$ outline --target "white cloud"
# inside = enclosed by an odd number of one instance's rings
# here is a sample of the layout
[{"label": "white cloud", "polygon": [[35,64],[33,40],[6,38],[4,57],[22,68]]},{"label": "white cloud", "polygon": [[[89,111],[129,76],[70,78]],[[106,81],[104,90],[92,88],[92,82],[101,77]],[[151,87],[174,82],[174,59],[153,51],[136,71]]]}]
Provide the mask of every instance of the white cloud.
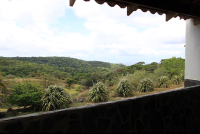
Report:
[{"label": "white cloud", "polygon": [[[148,56],[150,59],[152,55],[161,56],[184,56],[185,30],[185,22],[177,19],[173,19],[168,22],[165,22],[165,15],[161,16],[157,14],[153,15],[149,12],[145,13],[139,10],[135,12],[130,16],[126,16],[126,9],[122,9],[117,6],[113,8],[109,7],[107,4],[99,5],[95,1],[85,2],[82,0],[76,1],[76,2],[73,8],[67,6],[69,1],[61,0],[41,0],[43,1],[35,0],[14,0],[10,1],[6,0],[0,0],[0,55],[13,56],[13,55],[28,56],[68,56],[77,58],[106,60],[109,59],[111,63],[113,58],[126,56]],[[87,20],[84,25],[86,29],[91,32],[88,36],[77,33],[72,33],[59,32],[58,29],[50,27],[50,24],[57,23],[59,17],[69,17],[64,14],[69,10],[73,10],[78,17],[83,18]],[[124,62],[120,58],[118,62]]]},{"label": "white cloud", "polygon": [[[165,15],[151,14],[149,11],[145,13],[140,10],[136,11],[130,17],[126,16],[126,9],[122,9],[118,7],[111,8],[106,4],[100,6],[93,1],[87,3],[83,1],[78,1],[74,7],[74,10],[77,16],[88,19],[85,25],[88,30],[95,31],[96,37],[95,45],[97,49],[103,53],[107,54],[112,52],[117,54],[124,55],[162,55],[183,56],[184,51],[185,35],[185,21],[181,20],[181,22],[178,18],[170,20],[169,22],[165,22]],[[142,31],[139,29],[143,29]]]},{"label": "white cloud", "polygon": [[0,19],[3,20],[16,20],[21,22],[32,21],[37,23],[41,23],[42,22],[48,24],[53,22],[58,17],[64,16],[65,10],[67,8],[66,3],[67,5],[66,1],[62,0],[41,0],[43,1],[37,0],[10,0],[12,1],[6,0],[1,0],[0,9]]}]

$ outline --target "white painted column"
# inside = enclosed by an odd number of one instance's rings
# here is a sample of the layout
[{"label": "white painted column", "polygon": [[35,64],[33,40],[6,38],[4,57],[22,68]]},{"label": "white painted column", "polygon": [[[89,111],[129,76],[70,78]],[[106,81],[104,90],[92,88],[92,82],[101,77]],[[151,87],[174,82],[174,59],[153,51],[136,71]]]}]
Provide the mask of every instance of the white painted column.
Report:
[{"label": "white painted column", "polygon": [[196,25],[194,25],[194,20],[192,19],[186,21],[186,39],[185,56],[185,87],[197,85],[200,85],[200,24]]}]

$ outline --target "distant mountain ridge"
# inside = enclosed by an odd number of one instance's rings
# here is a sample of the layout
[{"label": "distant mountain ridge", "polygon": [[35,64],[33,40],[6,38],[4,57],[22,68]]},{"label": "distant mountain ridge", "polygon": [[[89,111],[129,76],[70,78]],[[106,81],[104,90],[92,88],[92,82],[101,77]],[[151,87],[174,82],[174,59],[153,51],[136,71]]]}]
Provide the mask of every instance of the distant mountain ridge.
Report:
[{"label": "distant mountain ridge", "polygon": [[81,66],[84,67],[104,67],[110,69],[115,69],[120,68],[126,66],[122,64],[117,64],[104,62],[100,61],[86,61],[74,58],[66,57],[12,57],[9,59],[13,59],[16,60],[32,62],[32,63],[45,64],[56,67],[72,67],[76,68]]},{"label": "distant mountain ridge", "polygon": [[62,74],[62,76],[69,76],[67,75],[76,76],[77,74],[84,73],[106,73],[111,71],[112,70],[118,69],[123,67],[126,65],[119,64],[121,65],[104,62],[98,61],[86,61],[73,58],[65,57],[0,57],[0,71],[2,71],[4,76],[9,75],[15,75],[19,77],[22,77],[33,76],[36,74],[48,74],[46,73],[55,74]]}]

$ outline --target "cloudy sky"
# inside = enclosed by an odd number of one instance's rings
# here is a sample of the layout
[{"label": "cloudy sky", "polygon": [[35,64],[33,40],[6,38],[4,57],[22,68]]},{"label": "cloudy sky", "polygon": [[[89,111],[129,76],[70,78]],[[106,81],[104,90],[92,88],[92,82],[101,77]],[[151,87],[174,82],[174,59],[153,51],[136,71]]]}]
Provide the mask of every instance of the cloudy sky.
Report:
[{"label": "cloudy sky", "polygon": [[130,15],[132,16],[127,16],[126,10],[116,6],[112,8],[106,4],[100,5],[93,0],[89,2],[85,2],[82,0],[78,0],[73,7],[69,7],[69,0],[0,0],[0,56],[9,57],[21,56],[22,57],[54,56],[71,57],[86,60],[91,60],[115,63],[121,63],[129,65],[142,61],[147,63],[156,62],[160,62],[161,59],[170,58],[173,56],[185,58],[185,21],[178,18],[171,19],[169,22],[165,22],[165,15],[152,14],[149,12],[142,12],[140,9]]}]

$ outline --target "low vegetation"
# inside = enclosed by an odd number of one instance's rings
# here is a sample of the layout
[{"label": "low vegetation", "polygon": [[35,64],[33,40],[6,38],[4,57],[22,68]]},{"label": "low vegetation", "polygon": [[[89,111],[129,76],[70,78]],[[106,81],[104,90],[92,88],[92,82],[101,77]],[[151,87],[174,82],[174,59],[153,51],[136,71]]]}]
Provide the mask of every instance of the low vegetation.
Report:
[{"label": "low vegetation", "polygon": [[172,78],[172,80],[173,84],[177,85],[180,84],[181,80],[180,76],[174,75]]},{"label": "low vegetation", "polygon": [[161,77],[157,79],[156,87],[161,88],[168,88],[170,84],[168,76],[161,76]]},{"label": "low vegetation", "polygon": [[38,85],[32,84],[30,82],[27,82],[23,83],[16,83],[10,93],[8,97],[8,100],[11,104],[16,105],[20,107],[23,106],[25,109],[28,106],[36,107],[36,106],[40,105],[40,101],[42,94],[43,90],[41,89],[40,88]]},{"label": "low vegetation", "polygon": [[98,82],[98,83],[94,85],[90,91],[88,98],[89,101],[94,102],[103,102],[108,101],[109,96],[108,92],[109,93],[105,86],[102,82]]},{"label": "low vegetation", "polygon": [[184,74],[184,59],[175,57],[168,59],[164,59],[159,63],[154,62],[150,64],[146,64],[142,61],[130,66],[125,66],[99,62],[86,62],[68,58],[68,63],[63,63],[67,59],[57,57],[47,58],[22,58],[0,58],[0,69],[2,76],[0,73],[0,111],[6,111],[9,107],[14,109],[20,107],[34,109],[34,112],[49,111],[92,104],[102,102],[118,100],[131,97],[135,97],[147,94],[164,91],[182,86],[183,86]]},{"label": "low vegetation", "polygon": [[150,92],[154,91],[154,88],[153,81],[147,78],[142,79],[139,83],[138,88],[139,93],[140,92]]},{"label": "low vegetation", "polygon": [[70,100],[70,96],[66,93],[62,87],[56,86],[49,86],[45,91],[45,92],[41,100],[42,102],[42,110],[45,111],[50,111],[54,110],[63,109],[69,107]]},{"label": "low vegetation", "polygon": [[115,88],[116,96],[123,97],[129,97],[133,96],[134,89],[130,83],[128,79],[122,79],[119,83],[116,89]]}]

